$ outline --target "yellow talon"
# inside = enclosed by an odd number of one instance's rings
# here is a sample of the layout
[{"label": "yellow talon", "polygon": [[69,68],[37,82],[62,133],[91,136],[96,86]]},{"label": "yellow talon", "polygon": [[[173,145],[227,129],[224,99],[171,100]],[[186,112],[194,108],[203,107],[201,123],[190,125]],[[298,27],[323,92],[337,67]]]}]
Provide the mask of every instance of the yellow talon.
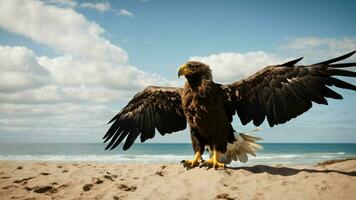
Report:
[{"label": "yellow talon", "polygon": [[215,147],[213,151],[213,156],[208,160],[204,161],[202,166],[205,166],[209,168],[213,167],[216,168],[223,168],[223,169],[225,168],[225,164],[220,162],[219,163],[219,158],[220,152],[216,150],[215,151]]},{"label": "yellow talon", "polygon": [[181,162],[185,168],[186,167],[188,169],[194,168],[195,167],[199,165],[199,163],[202,159],[202,157],[200,156],[202,156],[200,152],[196,152],[194,159],[190,160],[182,160]]}]

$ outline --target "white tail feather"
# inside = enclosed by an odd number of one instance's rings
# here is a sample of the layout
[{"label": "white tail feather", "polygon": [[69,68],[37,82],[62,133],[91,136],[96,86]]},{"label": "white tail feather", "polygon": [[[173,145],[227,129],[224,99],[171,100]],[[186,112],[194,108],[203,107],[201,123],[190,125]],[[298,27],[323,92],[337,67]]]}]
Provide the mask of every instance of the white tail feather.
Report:
[{"label": "white tail feather", "polygon": [[[263,149],[261,145],[256,143],[256,141],[261,140],[261,138],[249,135],[242,133],[238,134],[235,134],[235,142],[233,143],[228,143],[227,148],[227,150],[224,155],[220,155],[220,162],[227,164],[231,163],[233,159],[235,161],[239,160],[241,162],[246,163],[248,160],[248,154],[255,156],[256,156],[256,152],[261,149]],[[248,133],[250,133],[255,132],[261,130],[260,128],[256,128],[256,129]],[[209,153],[211,158],[212,155],[212,151],[208,148]]]}]

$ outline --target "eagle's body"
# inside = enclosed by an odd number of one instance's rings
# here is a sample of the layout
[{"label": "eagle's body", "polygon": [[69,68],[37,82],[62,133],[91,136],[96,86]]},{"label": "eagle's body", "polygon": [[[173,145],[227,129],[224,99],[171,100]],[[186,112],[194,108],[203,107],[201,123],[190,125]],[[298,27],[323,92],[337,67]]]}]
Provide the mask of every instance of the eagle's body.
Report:
[{"label": "eagle's body", "polygon": [[[109,123],[114,122],[104,137],[105,142],[110,141],[106,148],[114,149],[126,138],[123,149],[128,150],[139,135],[141,142],[154,137],[156,130],[163,135],[185,129],[188,122],[190,128],[192,144],[195,155],[194,159],[181,161],[186,168],[192,168],[200,164],[210,167],[223,167],[232,160],[248,161],[247,154],[255,155],[255,153],[260,147],[256,142],[259,138],[243,134],[235,135],[231,124],[233,115],[237,114],[243,126],[252,121],[255,126],[259,126],[266,118],[271,128],[275,125],[282,124],[302,114],[312,107],[312,102],[328,105],[326,98],[342,99],[341,95],[332,90],[327,86],[334,86],[345,89],[356,90],[356,86],[336,78],[334,76],[356,77],[356,72],[345,70],[343,68],[356,66],[356,63],[335,63],[353,55],[356,51],[348,54],[326,61],[310,65],[295,66],[301,58],[278,65],[268,66],[248,78],[229,84],[218,84],[213,81],[212,74],[209,66],[200,62],[190,61],[180,67],[177,76],[185,76],[187,80],[184,88],[151,86],[136,95]],[[211,159],[203,162],[202,157],[206,146],[211,152]]]},{"label": "eagle's body", "polygon": [[228,140],[231,144],[234,140],[234,135],[232,125],[228,115],[227,114],[225,106],[226,98],[220,84],[215,84],[212,80],[208,79],[197,83],[191,83],[188,81],[185,86],[181,95],[182,99],[182,105],[184,113],[191,130],[191,137],[193,145],[195,151],[201,151],[202,154],[206,144],[212,149],[214,145],[218,151],[225,152],[226,150]]}]

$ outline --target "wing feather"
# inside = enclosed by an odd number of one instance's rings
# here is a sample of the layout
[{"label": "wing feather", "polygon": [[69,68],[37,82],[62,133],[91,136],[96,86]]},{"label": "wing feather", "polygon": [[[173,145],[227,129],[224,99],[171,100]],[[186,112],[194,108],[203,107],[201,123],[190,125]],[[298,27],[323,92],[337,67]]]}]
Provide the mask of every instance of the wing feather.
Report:
[{"label": "wing feather", "polygon": [[352,84],[336,78],[332,76],[352,77],[356,77],[356,72],[343,69],[344,68],[356,66],[356,63],[334,63],[343,60],[353,55],[356,50],[345,55],[322,62],[310,65],[306,65],[294,66],[303,58],[299,58],[285,63],[281,65],[268,66],[246,79],[222,86],[228,97],[226,101],[233,104],[242,124],[245,125],[253,120],[254,125],[259,126],[266,118],[271,127],[275,125],[284,123],[300,115],[308,110],[312,107],[312,102],[320,104],[329,104],[325,98],[342,99],[342,96],[327,86],[334,86],[345,89],[356,90],[356,86]]},{"label": "wing feather", "polygon": [[186,122],[181,103],[181,88],[167,87],[160,87],[150,86],[141,92],[135,95],[131,101],[116,115],[108,122],[112,124],[103,138],[105,143],[109,141],[105,149],[114,149],[126,138],[123,147],[124,150],[128,150],[140,135],[140,141],[143,142],[155,136],[155,129],[157,129],[161,135],[178,131],[186,128]]}]

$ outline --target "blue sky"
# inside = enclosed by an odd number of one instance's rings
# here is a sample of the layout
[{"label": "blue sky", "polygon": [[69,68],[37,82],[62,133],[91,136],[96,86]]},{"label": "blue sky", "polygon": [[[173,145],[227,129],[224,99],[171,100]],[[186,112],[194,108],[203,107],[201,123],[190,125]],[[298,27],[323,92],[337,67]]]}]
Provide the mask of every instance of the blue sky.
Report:
[{"label": "blue sky", "polygon": [[[275,1],[271,2],[251,1],[172,1],[144,0],[95,1],[55,0],[37,1],[8,0],[0,2],[0,58],[3,75],[0,85],[0,142],[99,142],[108,127],[103,124],[122,108],[133,95],[148,85],[182,85],[184,81],[177,78],[177,67],[190,59],[200,60],[211,65],[216,81],[226,83],[244,78],[269,64],[277,64],[293,58],[304,56],[303,64],[321,61],[356,49],[356,27],[352,24],[355,18],[356,1]],[[343,90],[336,90],[345,97],[343,101],[329,100],[329,106],[314,105],[310,111],[284,125],[272,128],[262,125],[263,130],[257,133],[268,142],[356,142],[356,116],[355,111],[356,93]],[[184,131],[167,136],[157,137],[149,142],[190,142],[188,131]],[[237,117],[234,122],[235,130],[246,131],[253,129],[252,125],[242,128]],[[356,80],[346,79],[355,85]],[[354,55],[349,61],[356,60]]]}]

